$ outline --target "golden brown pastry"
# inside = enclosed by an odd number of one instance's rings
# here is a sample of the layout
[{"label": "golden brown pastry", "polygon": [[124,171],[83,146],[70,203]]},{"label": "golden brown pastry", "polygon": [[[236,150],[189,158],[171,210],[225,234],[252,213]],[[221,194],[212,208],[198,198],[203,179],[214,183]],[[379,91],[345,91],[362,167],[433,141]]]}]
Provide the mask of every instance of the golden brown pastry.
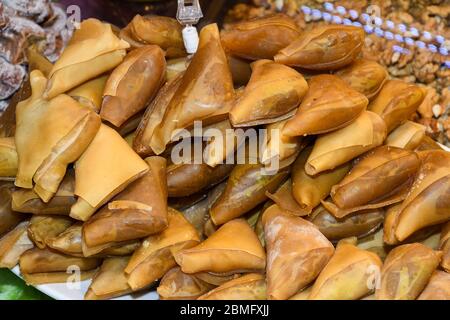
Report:
[{"label": "golden brown pastry", "polygon": [[53,197],[46,204],[32,189],[17,189],[12,192],[12,209],[17,212],[37,214],[48,214],[69,215],[71,206],[77,201],[74,194],[75,179],[73,170],[68,170],[58,189]]},{"label": "golden brown pastry", "polygon": [[45,94],[46,98],[50,99],[102,74],[116,67],[123,59],[126,53],[125,49],[129,48],[129,44],[116,36],[113,32],[110,24],[92,18],[83,21],[80,25],[80,28],[75,31],[70,41],[59,59],[53,66],[49,75],[49,80]]},{"label": "golden brown pastry", "polygon": [[20,256],[26,251],[34,247],[33,242],[29,239],[27,229],[28,229],[29,221],[24,221],[20,223],[13,229],[4,235],[0,239],[0,268],[7,268],[11,269],[15,267],[19,261]]},{"label": "golden brown pastry", "polygon": [[384,84],[388,76],[387,70],[381,65],[374,61],[366,59],[356,59],[353,63],[345,68],[338,71],[335,74],[348,84],[351,88],[365,95],[370,100],[375,98]]},{"label": "golden brown pastry", "polygon": [[219,286],[229,281],[240,277],[242,275],[238,273],[230,274],[226,273],[224,274],[218,273],[204,272],[200,272],[192,275],[201,280],[205,282],[214,286]]},{"label": "golden brown pastry", "polygon": [[419,243],[412,243],[398,246],[391,250],[388,255],[381,270],[381,279],[380,286],[376,291],[376,298],[379,300],[412,300],[416,299],[425,287],[441,259],[442,253],[433,250]]},{"label": "golden brown pastry", "polygon": [[90,108],[99,114],[101,107],[104,89],[109,76],[107,75],[102,75],[102,76],[92,79],[69,91],[66,93],[81,104]]},{"label": "golden brown pastry", "polygon": [[270,60],[260,60],[252,63],[252,75],[242,94],[237,99],[230,111],[230,122],[236,127],[257,125],[271,123],[286,119],[292,115],[292,111],[299,105],[308,90],[308,85],[302,75],[295,70],[284,65],[276,63]]},{"label": "golden brown pastry", "polygon": [[356,120],[346,127],[338,130],[318,137],[305,165],[305,172],[309,175],[315,175],[324,171],[333,169],[374,148],[382,144],[387,134],[386,127],[383,120],[375,113],[368,111],[364,111]]},{"label": "golden brown pastry", "polygon": [[286,15],[279,14],[257,18],[247,21],[237,23],[230,26],[221,33],[222,42],[225,50],[233,55],[252,60],[263,59],[272,59],[277,52],[290,44],[299,37],[301,33],[297,25],[293,19]]},{"label": "golden brown pastry", "polygon": [[293,164],[291,177],[292,181],[292,195],[298,203],[305,211],[309,213],[320,204],[321,200],[325,199],[329,194],[333,185],[334,185],[341,181],[350,169],[350,163],[346,163],[333,169],[311,176],[305,172],[305,164],[312,151],[312,146],[304,148]]},{"label": "golden brown pastry", "polygon": [[96,246],[114,242],[122,242],[142,238],[159,232],[165,229],[168,225],[167,216],[167,196],[166,173],[166,159],[159,157],[150,157],[145,160],[149,166],[149,170],[146,174],[129,185],[125,190],[120,193],[88,220],[83,225],[83,241],[87,247]]},{"label": "golden brown pastry", "polygon": [[389,146],[397,147],[405,149],[413,150],[418,147],[425,136],[426,127],[418,123],[414,122],[408,120],[404,123],[395,129],[390,133],[386,139],[385,144]]},{"label": "golden brown pastry", "polygon": [[402,204],[395,222],[395,237],[401,242],[416,231],[424,228],[430,226],[445,222],[450,219],[450,153],[439,150],[432,151],[427,151],[421,154],[422,165],[417,173],[416,178],[410,190]]},{"label": "golden brown pastry", "polygon": [[442,229],[441,233],[440,242],[440,249],[442,250],[443,254],[442,260],[441,263],[442,268],[447,272],[450,272],[450,222],[447,222]]},{"label": "golden brown pastry", "polygon": [[169,207],[168,216],[169,226],[159,234],[152,235],[145,239],[142,244],[133,254],[125,270],[128,277],[128,283],[133,290],[145,288],[164,276],[164,274],[176,265],[173,255],[180,250],[194,246],[198,244],[200,240],[196,230],[183,216],[181,213]]},{"label": "golden brown pastry", "polygon": [[18,167],[18,157],[16,149],[14,137],[6,137],[4,138],[0,138],[0,180],[3,180],[5,178],[14,179],[17,173]]},{"label": "golden brown pastry", "polygon": [[229,281],[225,283],[203,295],[198,298],[198,300],[266,300],[266,282],[263,274],[255,273],[250,273]]},{"label": "golden brown pastry", "polygon": [[75,219],[85,221],[99,208],[113,197],[124,189],[129,184],[143,175],[148,171],[148,164],[136,154],[116,131],[103,124],[102,124],[97,134],[80,159],[76,162],[75,169],[75,193],[78,197],[77,202],[72,206],[70,216]]},{"label": "golden brown pastry", "polygon": [[356,242],[356,238],[339,241],[335,253],[318,277],[312,287],[309,297],[310,300],[357,300],[371,293],[375,288],[375,283],[371,283],[372,278],[374,277],[373,273],[381,271],[382,261],[375,253],[360,249],[354,245]]},{"label": "golden brown pastry", "polygon": [[145,45],[156,45],[160,47],[165,51],[168,58],[174,58],[181,57],[186,55],[182,35],[182,27],[176,19],[170,17],[162,16],[148,15],[146,16],[136,15],[126,27],[120,31],[120,37],[129,43],[134,48],[138,48]]},{"label": "golden brown pastry", "polygon": [[[340,218],[352,212],[367,209],[367,205],[374,209],[377,202],[381,208],[386,205],[385,202],[397,194],[406,186],[410,186],[420,166],[420,160],[416,153],[412,151],[388,146],[381,146],[367,153],[359,159],[346,177],[337,184],[333,186],[330,195],[333,200],[333,204],[328,205],[330,202],[324,202],[325,207],[333,213],[336,217]],[[404,200],[398,197],[397,202]],[[395,203],[391,200],[388,204]]]},{"label": "golden brown pastry", "polygon": [[203,281],[198,278],[194,275],[190,275],[182,272],[179,267],[175,267],[168,271],[161,280],[159,285],[157,289],[160,299],[165,300],[195,300],[200,296],[211,290],[214,286]]},{"label": "golden brown pastry", "polygon": [[212,207],[210,211],[211,218],[215,225],[220,225],[233,219],[241,216],[263,202],[267,199],[266,191],[273,193],[288,175],[288,171],[284,169],[274,174],[269,174],[264,171],[264,166],[257,164],[237,164],[234,168],[229,177],[225,190]]},{"label": "golden brown pastry", "polygon": [[450,274],[442,271],[436,270],[432,275],[427,285],[418,298],[418,300],[450,300]]},{"label": "golden brown pastry", "polygon": [[364,111],[368,104],[368,99],[362,94],[348,86],[345,82],[335,75],[322,74],[322,75],[313,76],[308,82],[309,88],[308,92],[299,107],[293,118],[288,121],[283,129],[283,134],[290,136],[299,136],[319,134],[337,130],[348,125],[352,122]]},{"label": "golden brown pastry", "polygon": [[14,191],[14,186],[12,182],[0,182],[0,237],[12,229],[23,220],[27,217],[27,216],[15,211],[11,205],[12,199],[12,194]]},{"label": "golden brown pastry", "polygon": [[273,205],[264,212],[262,220],[264,227],[265,240],[267,251],[267,266],[266,270],[267,284],[267,293],[268,299],[279,300],[288,299],[300,290],[304,288],[315,279],[331,257],[334,251],[334,247],[320,232],[315,225],[299,217],[294,216],[282,210],[277,205]]},{"label": "golden brown pastry", "polygon": [[127,277],[124,271],[131,257],[112,257],[104,260],[100,268],[93,278],[91,283],[84,297],[87,300],[94,300],[109,299],[130,293],[132,290],[127,281]]},{"label": "golden brown pastry", "polygon": [[281,50],[274,57],[275,61],[283,64],[300,67],[312,70],[331,70],[338,69],[349,64],[354,61],[361,51],[364,44],[364,29],[352,26],[330,25],[326,25],[316,28],[309,32],[305,32],[296,40]]},{"label": "golden brown pastry", "polygon": [[386,124],[388,132],[390,132],[410,118],[415,112],[425,97],[425,91],[417,85],[407,83],[400,80],[388,80],[381,90],[377,97],[369,104],[368,109],[378,114],[382,117]]},{"label": "golden brown pastry", "polygon": [[17,175],[15,182],[16,186],[29,189],[33,188],[34,181],[34,191],[41,197],[44,202],[48,202],[56,192],[65,174],[68,164],[77,160],[87,147],[94,137],[99,129],[100,117],[88,108],[83,106],[67,95],[59,95],[50,100],[43,99],[42,94],[47,81],[40,71],[35,70],[31,73],[30,78],[32,90],[32,96],[17,105],[16,114],[17,127],[15,133],[15,142],[19,159],[19,163]]},{"label": "golden brown pastry", "polygon": [[179,251],[173,256],[183,272],[190,274],[200,272],[230,273],[256,271],[265,269],[266,255],[257,236],[244,219],[236,219],[228,222],[222,226],[208,238],[196,246]]},{"label": "golden brown pastry", "polygon": [[73,224],[62,232],[52,237],[46,239],[46,245],[50,248],[56,251],[72,256],[83,257],[82,244],[82,224],[79,222]]},{"label": "golden brown pastry", "polygon": [[119,66],[115,68],[107,80],[103,94],[103,100],[100,115],[102,119],[112,123],[115,127],[120,127],[133,116],[144,109],[154,96],[164,82],[166,64],[163,52],[159,46],[149,45],[134,50],[130,52]]},{"label": "golden brown pastry", "polygon": [[172,139],[172,135],[177,133],[177,129],[185,129],[191,127],[197,119],[202,121],[204,125],[222,120],[228,117],[228,113],[234,98],[234,91],[232,79],[226,56],[221,45],[218,28],[216,24],[211,24],[202,28],[200,34],[199,47],[182,78],[181,82],[173,97],[167,107],[162,121],[154,130],[150,146],[156,154],[160,154],[165,150],[166,146]]},{"label": "golden brown pastry", "polygon": [[266,192],[267,197],[274,202],[277,206],[286,211],[296,216],[304,216],[309,214],[311,212],[308,209],[298,203],[293,196],[292,183],[290,179],[289,179],[280,186],[276,192],[272,194],[268,192]]},{"label": "golden brown pastry", "polygon": [[30,238],[35,244],[38,248],[43,249],[47,247],[47,241],[58,235],[64,231],[68,228],[73,224],[73,220],[68,217],[64,216],[50,215],[34,215],[30,220],[28,228],[28,234]]}]

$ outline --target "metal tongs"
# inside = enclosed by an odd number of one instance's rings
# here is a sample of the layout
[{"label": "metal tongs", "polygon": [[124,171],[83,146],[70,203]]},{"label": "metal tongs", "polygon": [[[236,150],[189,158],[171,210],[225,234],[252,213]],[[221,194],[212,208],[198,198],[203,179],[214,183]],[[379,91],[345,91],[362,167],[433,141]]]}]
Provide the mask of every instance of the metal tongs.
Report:
[{"label": "metal tongs", "polygon": [[178,0],[178,8],[176,18],[184,27],[183,31],[182,31],[185,47],[188,54],[194,54],[197,50],[199,40],[197,30],[193,25],[197,24],[199,20],[203,17],[203,14],[200,5],[199,0]]}]

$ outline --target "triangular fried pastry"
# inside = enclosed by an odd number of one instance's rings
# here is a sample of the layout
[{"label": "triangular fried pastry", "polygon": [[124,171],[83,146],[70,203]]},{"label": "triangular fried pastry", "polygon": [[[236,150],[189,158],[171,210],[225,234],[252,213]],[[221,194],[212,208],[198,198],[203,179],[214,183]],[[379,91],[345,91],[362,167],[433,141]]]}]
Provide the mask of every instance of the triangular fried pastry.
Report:
[{"label": "triangular fried pastry", "polygon": [[12,182],[0,182],[0,237],[12,229],[23,220],[28,217],[27,216],[15,211],[11,206],[12,198],[12,194],[14,191],[14,186]]},{"label": "triangular fried pastry", "polygon": [[131,45],[132,48],[138,48],[145,45],[156,45],[162,48],[165,52],[168,58],[173,58],[182,57],[186,55],[182,34],[182,25],[174,18],[164,16],[150,15],[142,16],[138,14],[131,21],[127,26],[120,31],[120,37]]},{"label": "triangular fried pastry", "polygon": [[149,171],[143,176],[132,183],[123,191],[114,198],[87,221],[83,225],[83,241],[87,247],[96,246],[113,242],[120,242],[142,238],[161,231],[167,227],[167,197],[166,174],[166,159],[159,157],[150,157],[145,160],[149,166]]},{"label": "triangular fried pastry", "polygon": [[292,183],[290,179],[289,179],[281,185],[276,192],[272,193],[266,192],[267,197],[271,200],[282,209],[291,213],[296,216],[304,216],[310,213],[294,199],[292,192]]},{"label": "triangular fried pastry", "polygon": [[183,273],[179,267],[175,267],[168,271],[161,280],[159,285],[157,289],[159,296],[162,300],[194,300],[196,299],[210,290],[216,287],[201,280],[194,275]]},{"label": "triangular fried pastry", "polygon": [[47,203],[56,192],[60,183],[64,177],[68,164],[77,160],[91,142],[100,127],[100,119],[98,115],[88,108],[83,106],[67,95],[59,95],[49,101],[42,98],[42,93],[47,80],[40,71],[35,70],[31,73],[30,78],[32,89],[32,97],[17,104],[16,117],[17,125],[15,133],[15,142],[19,159],[19,166],[15,182],[16,186],[31,189],[35,182],[34,191]]},{"label": "triangular fried pastry", "polygon": [[293,118],[288,121],[283,129],[283,134],[290,136],[300,136],[317,134],[321,134],[339,129],[346,126],[356,119],[365,109],[368,104],[368,99],[362,94],[348,86],[345,82],[335,75],[324,74],[311,77],[308,83],[309,89]]},{"label": "triangular fried pastry", "polygon": [[417,173],[416,178],[409,192],[400,209],[395,226],[395,235],[398,240],[402,241],[419,229],[448,221],[450,217],[450,153],[445,151],[436,150],[434,151],[427,151],[421,154],[422,164]]},{"label": "triangular fried pastry", "polygon": [[127,42],[120,39],[115,35],[110,24],[92,18],[83,21],[78,29],[74,33],[70,41],[60,57],[53,67],[49,75],[49,82],[45,93],[46,97],[50,99],[102,74],[116,67],[123,59],[129,46]]},{"label": "triangular fried pastry", "polygon": [[310,146],[302,150],[294,163],[291,171],[292,187],[292,195],[301,207],[309,214],[313,209],[319,205],[321,200],[325,199],[329,194],[333,185],[334,185],[341,181],[350,169],[350,163],[346,163],[331,170],[322,172],[313,176],[308,175],[305,171],[305,165],[314,147]]},{"label": "triangular fried pastry", "polygon": [[387,256],[381,271],[381,277],[380,286],[376,291],[376,298],[379,300],[412,300],[416,299],[425,287],[433,273],[439,264],[442,254],[441,252],[435,251],[419,243],[412,243],[398,246],[391,250]]},{"label": "triangular fried pastry", "polygon": [[166,62],[164,57],[164,53],[158,46],[151,45],[133,50],[128,54],[120,65],[113,70],[106,83],[103,95],[103,100],[100,115],[102,119],[112,123],[115,127],[120,127],[129,119],[134,115],[143,110],[155,95],[163,83],[165,74]]},{"label": "triangular fried pastry", "polygon": [[127,277],[124,271],[131,257],[112,257],[104,260],[100,268],[93,278],[91,283],[84,297],[85,300],[99,300],[108,299],[128,294],[133,291],[127,282]]},{"label": "triangular fried pastry", "polygon": [[50,248],[56,251],[72,256],[83,257],[82,244],[82,224],[79,222],[72,225],[57,235],[53,237],[46,239],[46,245]]},{"label": "triangular fried pastry", "polygon": [[416,149],[420,144],[422,140],[425,136],[426,127],[418,123],[409,120],[404,123],[395,129],[390,133],[386,139],[385,143],[386,145],[405,149],[412,150]]},{"label": "triangular fried pastry", "polygon": [[229,281],[237,278],[241,276],[242,275],[238,273],[230,274],[226,273],[226,274],[215,273],[205,272],[199,272],[192,275],[199,279],[205,282],[214,286],[219,286]]},{"label": "triangular fried pastry", "polygon": [[334,253],[334,247],[318,229],[315,225],[299,217],[297,217],[280,209],[277,205],[272,205],[263,214],[262,220],[264,227],[265,240],[267,251],[267,266],[266,270],[267,284],[267,293],[268,299],[277,300],[287,299],[312,282],[319,274]]},{"label": "triangular fried pastry", "polygon": [[28,221],[24,221],[19,223],[15,228],[0,238],[0,268],[7,268],[11,269],[15,267],[19,261],[20,256],[26,251],[34,247],[33,242],[29,239],[27,230],[29,223]]},{"label": "triangular fried pastry", "polygon": [[47,241],[58,235],[64,231],[68,228],[73,224],[73,220],[68,217],[64,216],[52,215],[35,215],[30,219],[30,223],[28,227],[28,234],[30,238],[35,244],[38,248],[43,249],[47,247]]},{"label": "triangular fried pastry", "polygon": [[375,285],[369,286],[372,275],[381,269],[382,261],[375,253],[360,249],[354,245],[344,241],[340,241],[337,246],[334,254],[316,280],[309,296],[309,300],[357,300],[371,293],[375,289]]},{"label": "triangular fried pastry", "polygon": [[325,25],[303,33],[300,37],[281,50],[275,55],[274,60],[280,63],[312,70],[331,70],[338,69],[353,62],[360,52],[364,44],[364,39],[365,33],[363,28],[351,26],[335,25]]},{"label": "triangular fried pastry", "polygon": [[289,16],[282,14],[276,14],[267,16],[255,18],[250,20],[236,23],[228,26],[221,34],[222,43],[227,52],[233,55],[252,60],[263,59],[272,59],[277,52],[290,44],[300,36],[301,32],[295,21]]},{"label": "triangular fried pastry", "polygon": [[440,242],[440,249],[442,250],[443,254],[442,260],[441,263],[442,268],[447,272],[450,272],[450,222],[447,222],[442,229],[441,233]]},{"label": "triangular fried pastry", "polygon": [[353,63],[345,68],[340,70],[335,73],[338,76],[353,89],[365,95],[370,100],[374,99],[381,89],[388,77],[388,73],[386,69],[375,61],[364,59],[356,59]]},{"label": "triangular fried pastry", "polygon": [[76,163],[75,168],[75,193],[78,197],[77,202],[72,206],[70,216],[75,219],[85,221],[99,208],[117,194],[132,182],[142,176],[148,171],[148,164],[143,160],[131,149],[127,143],[114,129],[102,124],[97,134],[87,149]]},{"label": "triangular fried pastry", "polygon": [[432,275],[427,285],[420,295],[417,299],[420,300],[450,300],[450,274],[442,271],[436,270]]},{"label": "triangular fried pastry", "polygon": [[385,122],[387,127],[387,131],[390,132],[410,118],[415,112],[424,99],[425,97],[425,91],[420,87],[414,84],[407,83],[400,80],[388,80],[381,90],[377,97],[369,104],[368,109],[380,115]]},{"label": "triangular fried pastry", "polygon": [[317,138],[312,151],[308,158],[305,168],[305,172],[310,175],[315,175],[321,172],[335,168],[370,150],[382,144],[387,134],[386,127],[383,120],[375,113],[368,111],[364,111],[357,119],[346,127],[333,132],[322,135]]},{"label": "triangular fried pastry", "polygon": [[181,250],[174,255],[176,261],[181,268],[183,272],[188,273],[207,272],[228,273],[245,272],[264,269],[266,255],[257,236],[244,219],[236,219],[228,222],[221,227],[207,239],[196,246],[188,249]]},{"label": "triangular fried pastry", "polygon": [[69,215],[71,206],[77,201],[74,194],[75,181],[74,172],[73,170],[68,170],[64,178],[60,184],[57,191],[47,204],[31,189],[16,189],[12,194],[12,209],[17,212],[37,214],[46,214]]},{"label": "triangular fried pastry", "polygon": [[88,81],[73,89],[66,93],[81,104],[90,108],[99,114],[101,107],[104,89],[109,76],[107,75],[104,75]]},{"label": "triangular fried pastry", "polygon": [[266,172],[263,166],[259,164],[239,164],[234,167],[231,173],[224,191],[211,208],[210,215],[212,220],[215,225],[220,225],[235,218],[239,217],[248,212],[267,199],[266,192],[274,192],[280,185],[288,175],[288,170],[282,169],[275,173],[270,172]]},{"label": "triangular fried pastry", "polygon": [[198,298],[198,300],[266,300],[266,282],[263,274],[255,273],[250,273],[229,281],[203,295]]},{"label": "triangular fried pastry", "polygon": [[128,282],[132,289],[135,290],[147,287],[157,280],[163,277],[164,274],[176,265],[173,255],[180,250],[194,246],[198,244],[200,240],[196,229],[185,219],[181,213],[169,207],[168,216],[168,227],[160,233],[155,235],[150,236],[143,241],[141,246],[134,252],[125,270],[128,275]]},{"label": "triangular fried pastry", "polygon": [[8,137],[4,138],[0,138],[0,180],[7,179],[14,179],[17,173],[18,167],[18,157],[16,149],[14,137]]},{"label": "triangular fried pastry", "polygon": [[302,75],[292,68],[276,63],[270,60],[260,60],[252,64],[252,75],[242,94],[238,98],[230,111],[230,120],[234,127],[249,126],[272,123],[285,119],[291,115],[293,110],[299,105],[308,90],[308,85]]},{"label": "triangular fried pastry", "polygon": [[156,154],[160,154],[165,150],[166,146],[173,138],[173,134],[177,134],[177,129],[185,129],[191,127],[196,120],[202,121],[203,125],[219,121],[228,117],[228,113],[234,98],[234,91],[232,79],[226,56],[221,45],[218,28],[216,24],[211,24],[202,28],[200,34],[199,47],[182,78],[180,85],[176,91],[167,108],[162,122],[155,128],[150,146]]},{"label": "triangular fried pastry", "polygon": [[394,193],[402,185],[411,181],[414,177],[420,165],[420,160],[415,152],[399,148],[386,146],[381,146],[369,152],[359,159],[348,174],[337,184],[333,186],[330,194],[335,204],[341,209],[351,208],[374,202],[381,200]]}]

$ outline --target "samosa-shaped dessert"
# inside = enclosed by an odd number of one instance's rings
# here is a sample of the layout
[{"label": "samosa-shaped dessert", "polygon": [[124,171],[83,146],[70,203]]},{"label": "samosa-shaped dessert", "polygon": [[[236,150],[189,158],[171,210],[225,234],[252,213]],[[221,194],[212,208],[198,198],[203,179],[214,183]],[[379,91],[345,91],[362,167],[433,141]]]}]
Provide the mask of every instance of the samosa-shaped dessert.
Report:
[{"label": "samosa-shaped dessert", "polygon": [[445,222],[450,219],[450,153],[442,150],[425,151],[421,156],[422,163],[417,173],[416,178],[410,190],[402,204],[395,222],[394,223],[395,237],[401,242],[416,231],[429,226]]},{"label": "samosa-shaped dessert", "polygon": [[387,134],[386,126],[382,118],[373,112],[367,111],[363,111],[360,115],[354,122],[343,128],[323,135],[318,137],[305,165],[305,172],[309,175],[315,175],[324,171],[333,169],[382,144]]},{"label": "samosa-shaped dessert", "polygon": [[442,229],[441,233],[440,242],[440,247],[443,253],[442,261],[441,264],[442,268],[448,272],[450,272],[450,222],[447,222]]},{"label": "samosa-shaped dessert", "polygon": [[288,174],[288,170],[284,169],[274,173],[270,172],[266,172],[264,167],[259,164],[237,164],[234,168],[229,177],[225,190],[211,208],[210,212],[211,218],[215,225],[220,225],[233,219],[241,216],[257,206],[267,200],[266,192],[274,192],[281,184]]},{"label": "samosa-shaped dessert", "polygon": [[80,25],[80,28],[75,31],[73,36],[59,59],[53,66],[49,75],[49,82],[45,94],[46,98],[52,98],[102,74],[112,69],[121,63],[126,54],[126,49],[129,48],[129,44],[115,35],[110,24],[92,18],[83,21]]},{"label": "samosa-shaped dessert", "polygon": [[386,124],[388,132],[390,132],[410,118],[415,112],[424,99],[425,97],[425,91],[417,85],[404,82],[400,80],[388,80],[381,90],[377,97],[369,104],[368,109],[378,114],[382,117]]},{"label": "samosa-shaped dessert", "polygon": [[420,164],[419,158],[415,152],[394,147],[385,146],[381,146],[367,153],[359,159],[346,177],[332,188],[331,193],[331,197],[334,203],[324,202],[324,206],[337,217],[341,218],[353,212],[365,209],[373,209],[379,207],[383,207],[400,201],[404,199],[408,188],[412,183],[419,168]]},{"label": "samosa-shaped dessert", "polygon": [[8,137],[4,138],[0,138],[0,180],[7,179],[14,179],[17,173],[18,167],[18,157],[15,144],[14,137]]},{"label": "samosa-shaped dessert", "polygon": [[385,82],[388,76],[388,73],[386,69],[375,61],[364,59],[357,59],[349,66],[334,73],[341,78],[345,82],[353,89],[365,95],[370,100],[374,99],[381,89]]},{"label": "samosa-shaped dessert", "polygon": [[88,81],[73,89],[67,92],[67,94],[76,100],[81,104],[90,108],[99,114],[101,107],[103,96],[104,89],[109,76],[107,75],[103,75]]},{"label": "samosa-shaped dessert", "polygon": [[12,229],[23,220],[27,217],[27,216],[15,211],[12,207],[11,203],[12,201],[12,195],[14,191],[14,184],[11,182],[0,182],[0,237]]},{"label": "samosa-shaped dessert", "polygon": [[221,34],[222,43],[226,51],[233,55],[252,60],[263,59],[272,59],[278,51],[288,46],[301,35],[300,29],[292,18],[283,14],[277,14],[268,16],[255,18],[250,20],[233,24],[224,30]]},{"label": "samosa-shaped dessert", "polygon": [[83,225],[83,241],[87,247],[96,246],[111,243],[132,240],[142,238],[161,231],[167,227],[167,197],[166,174],[166,160],[161,157],[150,157],[145,160],[149,166],[149,171],[143,176],[129,185],[126,189],[113,198],[109,203],[102,208]]},{"label": "samosa-shaped dessert", "polygon": [[316,226],[309,222],[299,217],[294,216],[282,210],[276,205],[272,205],[263,214],[262,220],[264,227],[265,240],[267,251],[267,266],[266,270],[267,284],[267,293],[268,299],[280,300],[287,299],[292,296],[312,282],[316,278],[332,256],[334,251],[334,246],[320,232]]},{"label": "samosa-shaped dessert", "polygon": [[175,267],[167,272],[161,280],[157,290],[160,298],[164,300],[193,300],[204,294],[215,287],[199,279],[194,275],[183,273],[179,267]]},{"label": "samosa-shaped dessert", "polygon": [[28,234],[30,238],[35,244],[38,248],[43,249],[47,247],[47,241],[58,235],[64,231],[68,228],[73,224],[73,220],[68,217],[64,216],[52,215],[35,215],[30,219],[30,223],[28,227]]},{"label": "samosa-shaped dessert", "polygon": [[103,93],[103,100],[100,115],[102,119],[112,123],[115,127],[120,127],[133,116],[144,109],[149,101],[153,98],[165,79],[165,72],[166,64],[163,52],[159,46],[149,45],[134,50],[129,53],[118,67],[116,67],[109,77]]},{"label": "samosa-shaped dessert", "polygon": [[53,197],[48,202],[44,202],[32,189],[17,189],[12,192],[12,209],[17,212],[37,214],[46,214],[69,215],[71,207],[76,201],[74,193],[75,183],[74,170],[68,170],[58,189]]},{"label": "samosa-shaped dessert", "polygon": [[101,123],[100,118],[94,111],[80,104],[65,94],[59,95],[50,100],[45,100],[42,96],[47,80],[40,71],[36,70],[30,74],[32,93],[31,97],[19,103],[16,109],[16,119],[17,125],[15,135],[15,142],[19,159],[19,163],[17,175],[15,182],[16,186],[29,189],[33,188],[33,180],[35,184],[34,191],[47,203],[57,191],[58,187],[65,175],[67,166],[78,159],[93,139],[99,129]]},{"label": "samosa-shaped dessert", "polygon": [[100,207],[125,188],[129,184],[143,175],[148,171],[148,164],[138,156],[130,147],[127,143],[114,129],[102,124],[98,132],[92,142],[75,165],[75,193],[78,197],[77,202],[72,206],[70,216],[79,220],[85,221]]},{"label": "samosa-shaped dessert", "polygon": [[146,16],[136,15],[127,26],[120,31],[120,37],[127,42],[134,48],[138,48],[147,45],[156,45],[162,48],[168,58],[173,58],[182,57],[186,55],[182,34],[182,26],[176,19],[164,16],[148,15]]},{"label": "samosa-shaped dessert", "polygon": [[83,257],[82,244],[82,222],[77,222],[66,229],[62,232],[53,237],[46,238],[46,245],[50,248],[56,251],[72,256]]},{"label": "samosa-shaped dessert", "polygon": [[266,255],[257,236],[245,220],[241,219],[236,219],[228,222],[222,226],[208,238],[197,246],[179,251],[174,255],[176,261],[180,266],[182,271],[189,274],[200,272],[230,273],[256,271],[263,270],[265,266]]},{"label": "samosa-shaped dessert", "polygon": [[442,271],[436,270],[432,275],[427,285],[420,295],[417,299],[420,300],[450,300],[450,274]]},{"label": "samosa-shaped dessert", "polygon": [[161,278],[172,268],[177,266],[173,256],[180,250],[192,247],[198,244],[200,239],[196,230],[184,217],[181,213],[169,207],[168,216],[168,227],[160,233],[155,235],[150,236],[143,241],[141,246],[134,252],[128,264],[124,270],[128,276],[128,283],[133,290],[144,288]]},{"label": "samosa-shaped dessert", "polygon": [[379,273],[382,265],[382,261],[375,253],[355,247],[357,239],[355,238],[341,240],[338,244],[335,253],[316,280],[309,295],[309,300],[357,300],[373,292],[375,288],[376,282],[371,283]]},{"label": "samosa-shaped dessert", "polygon": [[232,79],[226,56],[220,42],[220,38],[218,28],[216,24],[211,24],[202,28],[200,34],[199,47],[187,69],[183,76],[180,84],[169,104],[165,113],[162,121],[154,130],[151,146],[156,155],[162,153],[165,149],[167,145],[177,133],[178,129],[185,129],[191,127],[196,120],[202,121],[203,125],[226,119],[232,103],[234,99],[234,91]]},{"label": "samosa-shaped dessert", "polygon": [[100,300],[113,298],[130,293],[132,290],[127,281],[127,277],[124,271],[131,257],[111,257],[104,260],[100,268],[93,278],[91,283],[84,297],[87,300]]},{"label": "samosa-shaped dessert", "polygon": [[304,149],[299,155],[294,163],[291,171],[292,187],[292,195],[298,203],[307,213],[311,213],[312,210],[320,204],[321,200],[325,199],[329,194],[333,185],[334,185],[341,181],[350,169],[350,164],[347,163],[328,171],[322,172],[314,176],[308,175],[305,171],[305,164],[312,151],[312,145]]},{"label": "samosa-shaped dessert", "polygon": [[376,298],[379,300],[415,300],[425,287],[433,273],[439,264],[442,253],[433,250],[419,243],[407,244],[396,247],[390,251],[381,270],[381,279],[380,286],[376,291]]},{"label": "samosa-shaped dessert", "polygon": [[[266,192],[266,194],[269,198],[271,200],[279,207],[284,210],[296,216],[307,216],[310,212],[305,206],[301,205],[297,202],[293,196],[292,187],[292,183],[290,179],[288,179],[273,193]],[[261,219],[258,215],[256,225]],[[265,202],[264,206],[268,205],[269,202]]]},{"label": "samosa-shaped dessert", "polygon": [[346,126],[358,117],[368,104],[368,99],[362,94],[349,87],[343,80],[334,75],[323,74],[312,77],[309,81],[309,90],[293,118],[288,121],[283,129],[283,134],[290,136],[298,136],[320,134],[336,130]]},{"label": "samosa-shaped dessert", "polygon": [[420,144],[425,136],[426,127],[418,123],[409,120],[404,123],[395,129],[390,133],[386,139],[385,144],[391,146],[412,150],[416,149]]},{"label": "samosa-shaped dessert", "polygon": [[74,257],[70,256],[46,249],[33,248],[22,254],[19,261],[20,271],[26,283],[30,285],[34,285],[48,283],[64,283],[71,279],[74,275],[67,270],[75,270],[80,271],[80,281],[90,278],[95,274],[96,270],[95,270],[101,263],[101,259],[95,258]]},{"label": "samosa-shaped dessert", "polygon": [[260,60],[252,63],[252,74],[250,79],[242,94],[238,98],[234,104],[230,112],[230,120],[234,127],[246,126],[250,126],[275,122],[285,119],[292,115],[292,111],[299,105],[308,90],[308,85],[302,75],[295,70],[284,65],[268,60]]},{"label": "samosa-shaped dessert", "polygon": [[279,51],[274,60],[280,63],[312,70],[331,70],[338,69],[349,64],[354,61],[361,51],[364,44],[364,37],[365,33],[362,28],[352,26],[334,25],[326,25],[312,30],[312,31],[303,33],[298,39],[285,48]]},{"label": "samosa-shaped dessert", "polygon": [[7,268],[11,269],[15,267],[19,261],[20,256],[26,251],[34,247],[33,242],[29,239],[27,230],[29,222],[27,221],[23,221],[16,226],[9,232],[0,238],[0,268]]},{"label": "samosa-shaped dessert", "polygon": [[250,273],[229,281],[225,283],[203,295],[198,298],[198,300],[266,300],[266,282],[263,274],[255,273]]}]

